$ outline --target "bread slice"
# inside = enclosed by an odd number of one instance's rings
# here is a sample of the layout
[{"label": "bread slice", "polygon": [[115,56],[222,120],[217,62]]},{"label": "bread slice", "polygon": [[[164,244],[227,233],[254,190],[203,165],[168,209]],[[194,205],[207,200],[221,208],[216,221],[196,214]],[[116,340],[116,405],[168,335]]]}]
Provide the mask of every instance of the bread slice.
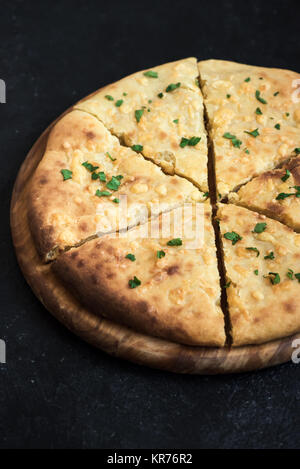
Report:
[{"label": "bread slice", "polygon": [[107,235],[61,254],[52,264],[52,268],[59,277],[90,311],[131,327],[147,334],[186,344],[212,346],[223,346],[225,342],[224,320],[220,304],[220,289],[216,255],[214,232],[211,223],[211,209],[209,204],[195,204],[183,217],[180,207],[167,214],[162,215],[141,227],[137,227],[117,237]]},{"label": "bread slice", "polygon": [[269,171],[255,178],[244,186],[236,193],[229,194],[229,200],[233,203],[246,207],[273,218],[286,224],[296,231],[300,233],[300,155],[292,159],[280,169]]},{"label": "bread slice", "polygon": [[160,168],[130,149],[120,145],[118,139],[111,134],[98,119],[82,111],[73,111],[62,118],[53,129],[49,137],[46,151],[32,179],[29,197],[29,211],[30,225],[40,253],[48,260],[54,258],[60,250],[75,245],[95,235],[125,228],[147,221],[148,216],[172,209],[186,202],[205,200],[202,193],[190,182],[180,177],[165,175]]},{"label": "bread slice", "polygon": [[139,151],[146,157],[158,164],[169,174],[177,174],[185,177],[192,181],[205,192],[208,190],[207,179],[207,140],[203,116],[203,98],[199,88],[197,62],[195,58],[188,58],[177,62],[169,63],[144,71],[136,73],[105,87],[90,97],[78,103],[75,108],[89,112],[98,117],[111,132],[119,137],[128,146],[138,145]]},{"label": "bread slice", "polygon": [[274,220],[244,208],[229,204],[221,204],[218,211],[223,248],[227,281],[227,292],[229,313],[232,327],[233,345],[237,346],[249,344],[257,344],[293,334],[300,331],[300,234],[296,234],[293,230]]},{"label": "bread slice", "polygon": [[300,74],[286,70],[257,67],[219,60],[209,60],[198,63],[203,88],[204,100],[208,116],[211,136],[213,143],[215,159],[217,190],[223,197],[255,176],[272,169],[295,154],[295,148],[300,148],[300,101],[299,97],[300,79]]}]

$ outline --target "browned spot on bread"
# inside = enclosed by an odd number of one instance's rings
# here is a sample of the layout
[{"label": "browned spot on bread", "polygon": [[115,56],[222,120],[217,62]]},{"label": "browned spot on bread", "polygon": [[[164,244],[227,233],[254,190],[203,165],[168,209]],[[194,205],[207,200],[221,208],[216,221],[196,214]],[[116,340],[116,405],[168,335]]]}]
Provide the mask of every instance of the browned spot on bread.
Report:
[{"label": "browned spot on bread", "polygon": [[78,256],[78,251],[73,251],[70,255],[71,258],[74,259]]},{"label": "browned spot on bread", "polygon": [[96,136],[94,132],[90,131],[84,131],[85,134],[88,139],[94,139]]},{"label": "browned spot on bread", "polygon": [[273,213],[274,214],[279,215],[283,213],[285,209],[284,208],[281,204],[277,203],[269,202],[271,203],[268,203],[266,208],[267,208],[268,211]]},{"label": "browned spot on bread", "polygon": [[79,268],[82,268],[85,264],[84,260],[80,259],[77,264],[78,269]]},{"label": "browned spot on bread", "polygon": [[283,305],[284,310],[288,313],[293,313],[295,312],[297,308],[292,298],[291,300],[284,302]]},{"label": "browned spot on bread", "polygon": [[113,272],[109,272],[106,274],[106,278],[108,279],[112,279],[116,276],[115,275]]},{"label": "browned spot on bread", "polygon": [[86,222],[81,222],[79,225],[79,229],[82,231],[86,231],[84,232],[88,231],[88,226]]},{"label": "browned spot on bread", "polygon": [[160,131],[159,136],[160,139],[163,140],[167,137],[167,133],[163,131]]},{"label": "browned spot on bread", "polygon": [[98,283],[98,279],[96,275],[94,274],[90,276],[90,280],[92,284],[97,285]]},{"label": "browned spot on bread", "polygon": [[172,142],[171,147],[175,150],[177,150],[179,146],[179,144],[174,142]]},{"label": "browned spot on bread", "polygon": [[42,177],[39,181],[40,184],[43,185],[47,184],[49,182],[48,178],[44,176],[45,177]]},{"label": "browned spot on bread", "polygon": [[166,270],[167,274],[171,276],[177,273],[178,273],[179,269],[179,266],[178,265],[174,265],[172,266],[167,267],[163,270]]}]

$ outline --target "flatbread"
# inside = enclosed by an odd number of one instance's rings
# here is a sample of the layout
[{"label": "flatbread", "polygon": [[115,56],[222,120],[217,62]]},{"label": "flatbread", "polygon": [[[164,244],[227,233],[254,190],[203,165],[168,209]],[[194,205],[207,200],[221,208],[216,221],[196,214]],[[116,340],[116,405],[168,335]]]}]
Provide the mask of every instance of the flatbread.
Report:
[{"label": "flatbread", "polygon": [[[49,260],[55,257],[59,251],[79,243],[95,235],[125,228],[143,222],[151,215],[156,215],[162,211],[169,210],[186,202],[204,200],[203,194],[188,181],[180,177],[165,175],[160,168],[130,149],[120,145],[118,139],[109,132],[98,119],[84,112],[73,111],[62,118],[53,129],[49,137],[46,152],[33,177],[29,197],[29,212],[30,224],[39,252]],[[92,173],[104,173],[106,182],[92,179]],[[64,180],[61,170],[71,171],[72,178]],[[127,199],[127,210],[123,206],[125,195]],[[98,168],[92,172],[90,165]],[[66,172],[66,178],[71,173]]]},{"label": "flatbread", "polygon": [[244,186],[236,193],[229,194],[229,200],[233,203],[249,208],[282,222],[286,224],[296,231],[300,233],[300,193],[298,197],[297,195],[300,191],[300,156],[292,159],[280,169],[266,172],[251,181]]},{"label": "flatbread", "polygon": [[[199,88],[197,62],[195,58],[189,58],[155,67],[150,70],[136,73],[105,87],[88,99],[78,103],[75,108],[89,112],[98,117],[111,132],[119,137],[127,146],[140,145],[143,155],[158,164],[168,173],[184,176],[195,183],[202,190],[206,192],[208,188],[207,179],[207,140],[203,116],[203,98]],[[184,147],[180,146],[182,138],[188,139],[189,143],[183,141]],[[189,140],[194,137],[202,139],[195,145],[196,140]]]},{"label": "flatbread", "polygon": [[[210,131],[213,142],[215,159],[217,188],[218,192],[223,196],[248,181],[253,177],[273,168],[294,154],[294,149],[300,147],[300,101],[299,97],[300,79],[300,74],[286,70],[264,68],[217,60],[208,60],[199,63],[200,74],[203,85],[204,100],[209,120]],[[254,131],[253,135],[245,133]]]},{"label": "flatbread", "polygon": [[[233,345],[257,344],[293,334],[300,330],[300,235],[281,223],[244,208],[229,204],[219,206],[218,216],[220,223],[227,279],[227,291],[229,312],[232,326]],[[232,238],[232,233],[236,233],[233,240],[225,237]],[[242,239],[236,238],[238,234]]]},{"label": "flatbread", "polygon": [[[83,303],[95,314],[101,314],[113,320],[148,334],[190,345],[223,346],[225,342],[224,319],[220,304],[219,276],[217,266],[214,233],[211,223],[211,210],[209,204],[196,204],[200,210],[200,219],[194,206],[189,218],[192,222],[192,232],[181,234],[182,245],[168,245],[168,241],[179,238],[174,226],[188,226],[181,223],[181,209],[177,209],[128,232],[126,236],[113,238],[109,235],[91,241],[80,247],[61,254],[52,264],[54,271],[74,294],[78,295]],[[203,223],[204,218],[204,240],[199,236],[196,219]],[[128,285],[135,279],[141,283],[132,288]],[[162,232],[163,226],[171,228],[169,232]],[[158,227],[157,236],[153,234]]]}]

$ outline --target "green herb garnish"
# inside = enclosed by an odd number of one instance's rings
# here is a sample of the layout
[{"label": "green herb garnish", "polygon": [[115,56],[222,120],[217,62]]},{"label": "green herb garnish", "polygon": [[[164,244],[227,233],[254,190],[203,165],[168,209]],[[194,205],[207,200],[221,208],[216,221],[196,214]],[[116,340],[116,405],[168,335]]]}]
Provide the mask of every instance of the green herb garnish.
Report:
[{"label": "green herb garnish", "polygon": [[113,201],[114,203],[119,204],[120,202],[121,201],[117,198],[114,198]]},{"label": "green herb garnish", "polygon": [[115,104],[116,107],[120,107],[123,103],[124,102],[121,98],[120,100],[117,100]]},{"label": "green herb garnish", "polygon": [[251,78],[249,77],[244,80],[246,82],[250,82]]},{"label": "green herb garnish", "polygon": [[172,123],[178,124],[179,120],[180,119],[176,119],[172,121],[174,122]]},{"label": "green herb garnish", "polygon": [[154,71],[150,70],[145,72],[144,71],[144,76],[152,78],[158,78],[158,73]]},{"label": "green herb garnish", "polygon": [[103,182],[106,182],[106,177],[105,173],[101,171],[102,172],[95,173],[97,172],[92,173],[91,177],[92,177],[93,180],[97,180],[98,179]]},{"label": "green herb garnish", "polygon": [[250,135],[255,138],[260,135],[258,129],[258,128],[252,131],[244,131],[244,133],[246,133]]},{"label": "green herb garnish", "polygon": [[297,155],[300,154],[300,148],[295,148],[294,150]]},{"label": "green herb garnish", "polygon": [[275,259],[274,252],[269,252],[271,253],[265,256],[264,257],[265,260],[269,259],[271,260]]},{"label": "green herb garnish", "polygon": [[134,278],[130,280],[129,281],[128,283],[130,288],[132,288],[132,289],[137,287],[141,285],[141,282],[135,275]]},{"label": "green herb garnish", "polygon": [[64,181],[70,179],[72,179],[72,171],[71,171],[67,169],[62,169],[61,172]]},{"label": "green herb garnish", "polygon": [[295,277],[298,281],[300,284],[300,273],[297,273],[296,272]]},{"label": "green herb garnish", "polygon": [[143,150],[143,146],[138,144],[136,144],[132,146],[131,149],[136,152],[142,152]]},{"label": "green herb garnish", "polygon": [[135,113],[135,117],[137,122],[139,123],[144,112],[144,109],[139,109],[141,110],[136,110]]},{"label": "green herb garnish", "polygon": [[263,104],[267,104],[267,101],[260,96],[260,91],[258,90],[256,90],[255,95],[256,99]]},{"label": "green herb garnish", "polygon": [[275,92],[273,96],[275,96],[279,95],[280,92],[278,91],[276,92]]},{"label": "green herb garnish", "polygon": [[277,123],[274,127],[278,130],[280,130],[281,127],[279,123]]},{"label": "green herb garnish", "polygon": [[231,134],[228,132],[226,132],[223,136],[224,138],[229,139],[230,139],[234,147],[239,148],[240,148],[240,147],[242,143],[242,141],[236,138],[236,136]]},{"label": "green herb garnish", "polygon": [[157,95],[160,99],[162,99],[164,95],[163,94],[162,92]]},{"label": "green herb garnish", "polygon": [[168,241],[167,244],[169,246],[180,246],[182,245],[182,241],[181,238],[175,238],[173,239]]},{"label": "green herb garnish", "polygon": [[106,196],[111,196],[112,194],[110,192],[106,191],[101,191],[98,189],[95,194],[95,195],[99,197]]},{"label": "green herb garnish", "polygon": [[228,281],[224,286],[225,289],[229,288],[230,284],[231,286],[231,281]]},{"label": "green herb garnish", "polygon": [[287,274],[286,274],[289,279],[292,280],[293,280],[294,272],[292,269],[288,269],[288,270]]},{"label": "green herb garnish", "polygon": [[280,179],[284,182],[288,181],[287,180],[291,175],[290,171],[288,170],[286,170],[286,174]]},{"label": "green herb garnish", "polygon": [[242,240],[242,237],[237,233],[233,231],[232,232],[228,232],[224,234],[224,238],[228,240],[232,241],[232,245],[235,245],[238,241]]},{"label": "green herb garnish", "polygon": [[254,228],[253,232],[258,234],[264,232],[267,226],[267,223],[257,223],[255,227]]},{"label": "green herb garnish", "polygon": [[263,113],[259,107],[257,107],[255,113],[258,115],[263,115]]},{"label": "green herb garnish", "polygon": [[99,166],[94,166],[87,161],[83,163],[82,162],[82,166],[84,166],[88,171],[93,172],[99,168]]},{"label": "green herb garnish", "polygon": [[247,250],[256,252],[256,257],[259,257],[260,253],[260,252],[257,248],[253,247],[246,247]]},{"label": "green herb garnish", "polygon": [[117,176],[112,176],[111,180],[106,184],[106,187],[112,190],[117,191],[119,188],[120,184],[120,180],[122,177]]},{"label": "green herb garnish", "polygon": [[166,90],[164,91],[168,92],[171,92],[180,87],[181,85],[181,83],[179,82],[175,84],[173,84],[173,83],[167,86]]},{"label": "green herb garnish", "polygon": [[165,257],[165,252],[163,250],[159,250],[158,252],[157,250],[157,258],[161,259],[161,258]]},{"label": "green herb garnish", "polygon": [[112,160],[110,161],[116,161],[116,158],[113,158],[108,151],[107,153],[106,151],[106,155]]},{"label": "green herb garnish", "polygon": [[137,260],[136,259],[135,255],[134,255],[130,253],[125,256],[125,257],[133,262],[133,261]]},{"label": "green herb garnish", "polygon": [[184,137],[183,136],[180,143],[180,147],[183,148],[188,145],[189,146],[194,146],[198,144],[200,142],[201,138],[202,137],[196,137],[194,136],[189,139]]},{"label": "green herb garnish", "polygon": [[115,99],[110,95],[105,95],[105,98],[110,101],[113,101]]},{"label": "green herb garnish", "polygon": [[258,276],[259,272],[257,268],[255,271],[254,269],[254,274]]},{"label": "green herb garnish", "polygon": [[281,279],[280,280],[280,275],[277,273],[269,272],[270,280],[273,285],[279,284]]}]

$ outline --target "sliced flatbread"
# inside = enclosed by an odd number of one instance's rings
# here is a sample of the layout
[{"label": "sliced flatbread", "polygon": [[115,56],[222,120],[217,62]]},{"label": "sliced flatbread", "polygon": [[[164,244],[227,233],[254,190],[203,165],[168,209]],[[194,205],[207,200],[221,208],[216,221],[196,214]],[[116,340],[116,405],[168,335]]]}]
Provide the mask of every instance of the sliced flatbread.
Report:
[{"label": "sliced flatbread", "polygon": [[204,101],[209,119],[210,131],[213,142],[215,158],[217,190],[223,196],[261,173],[274,168],[280,163],[293,155],[295,148],[300,147],[300,74],[286,70],[264,68],[217,60],[208,60],[199,63],[200,76],[203,86]]},{"label": "sliced flatbread", "polygon": [[105,87],[88,99],[78,103],[75,108],[89,112],[98,117],[111,132],[123,140],[127,146],[139,145],[139,151],[146,157],[158,164],[168,173],[182,175],[194,182],[202,191],[207,191],[207,140],[204,123],[203,112],[203,98],[199,88],[197,62],[194,57],[162,65],[146,71],[141,71]]},{"label": "sliced flatbread", "polygon": [[[225,342],[224,320],[220,305],[220,289],[216,255],[214,233],[211,223],[211,210],[209,204],[196,204],[200,213],[194,209],[187,214],[182,224],[181,209],[176,209],[140,227],[134,228],[121,237],[113,238],[109,235],[91,241],[79,247],[61,254],[52,264],[54,271],[91,311],[148,334],[187,344],[214,346],[223,346]],[[196,220],[200,221],[203,230],[199,230]],[[179,233],[180,227],[189,230]],[[203,238],[197,235],[204,233]]]},{"label": "sliced flatbread", "polygon": [[[125,228],[145,221],[150,214],[155,215],[163,211],[171,209],[187,202],[203,200],[203,194],[188,181],[179,177],[165,175],[160,168],[130,149],[120,145],[118,139],[112,136],[100,121],[86,112],[73,111],[62,118],[53,129],[49,137],[46,151],[33,177],[29,197],[29,215],[31,228],[40,253],[49,260],[55,256],[59,250],[75,245],[97,233],[103,233]],[[126,195],[127,208],[123,206]]]},{"label": "sliced flatbread", "polygon": [[296,231],[300,233],[300,156],[292,159],[280,169],[269,171],[255,178],[244,186],[236,193],[229,194],[229,200],[233,203],[249,208],[282,222],[286,224]]},{"label": "sliced flatbread", "polygon": [[227,279],[227,289],[229,312],[232,325],[233,345],[257,344],[293,334],[300,331],[300,236],[284,225],[262,215],[237,206],[224,204],[219,207],[218,216],[220,221],[221,237],[223,246]]}]

